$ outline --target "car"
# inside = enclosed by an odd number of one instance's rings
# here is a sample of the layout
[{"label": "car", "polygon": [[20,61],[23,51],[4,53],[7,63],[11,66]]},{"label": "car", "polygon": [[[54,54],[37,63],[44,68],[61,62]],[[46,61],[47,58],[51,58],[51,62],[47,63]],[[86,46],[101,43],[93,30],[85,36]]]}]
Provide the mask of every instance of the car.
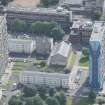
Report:
[{"label": "car", "polygon": [[79,83],[81,77],[82,71],[80,70],[78,70],[76,75],[75,82],[75,83]]},{"label": "car", "polygon": [[14,83],[13,82],[11,91],[15,91],[17,88],[17,83]]}]

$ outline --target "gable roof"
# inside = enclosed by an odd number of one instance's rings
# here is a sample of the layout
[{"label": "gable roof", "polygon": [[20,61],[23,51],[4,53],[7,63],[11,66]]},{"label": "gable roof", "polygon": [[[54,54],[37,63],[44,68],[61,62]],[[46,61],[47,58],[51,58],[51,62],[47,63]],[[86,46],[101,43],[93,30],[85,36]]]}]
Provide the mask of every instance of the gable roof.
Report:
[{"label": "gable roof", "polygon": [[62,41],[62,42],[56,44],[53,48],[51,54],[51,56],[57,55],[57,54],[61,55],[65,57],[69,57],[68,56],[70,49],[70,44],[65,43],[67,42]]}]

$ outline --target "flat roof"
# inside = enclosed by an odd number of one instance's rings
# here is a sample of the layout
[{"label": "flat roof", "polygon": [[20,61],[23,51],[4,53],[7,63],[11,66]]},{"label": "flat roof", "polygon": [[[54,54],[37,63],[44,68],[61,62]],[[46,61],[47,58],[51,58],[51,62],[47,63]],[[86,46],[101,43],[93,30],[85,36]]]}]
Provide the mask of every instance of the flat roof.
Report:
[{"label": "flat roof", "polygon": [[105,34],[105,22],[103,21],[95,21],[95,23],[93,27],[93,30],[91,36],[90,41],[97,41],[101,42],[102,39],[104,34]]},{"label": "flat roof", "polygon": [[64,9],[60,11],[58,10],[57,12],[57,9],[49,8],[35,8],[29,7],[31,8],[27,7],[28,8],[24,7],[17,7],[13,6],[15,7],[6,7],[5,6],[4,11],[11,11],[15,12],[13,11],[20,12],[24,12],[28,13],[26,12],[37,13],[41,13],[45,14],[43,13],[48,14],[55,14],[64,15],[70,13],[71,13],[71,12],[65,9]]},{"label": "flat roof", "polygon": [[84,0],[64,0],[64,3],[74,5],[81,5],[83,1]]}]

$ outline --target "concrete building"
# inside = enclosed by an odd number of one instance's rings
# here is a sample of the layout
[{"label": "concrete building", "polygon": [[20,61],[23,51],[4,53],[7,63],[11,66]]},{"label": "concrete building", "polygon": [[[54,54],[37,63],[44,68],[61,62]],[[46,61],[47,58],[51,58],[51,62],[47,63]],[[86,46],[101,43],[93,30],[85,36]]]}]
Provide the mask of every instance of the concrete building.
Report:
[{"label": "concrete building", "polygon": [[5,16],[0,16],[0,73],[5,73],[5,71],[8,65],[8,38],[7,29],[6,20]]},{"label": "concrete building", "polygon": [[90,39],[93,27],[93,23],[90,21],[85,21],[81,27],[80,28],[81,37],[82,41],[82,45],[87,46],[89,45],[89,41]]},{"label": "concrete building", "polygon": [[105,0],[104,0],[102,12],[103,12],[103,16],[105,16]]},{"label": "concrete building", "polygon": [[89,44],[89,54],[90,52],[89,57],[89,61],[90,63],[89,68],[90,66],[89,70],[90,70],[89,76],[89,80],[91,88],[96,89],[101,89],[103,88],[103,84],[105,72],[105,22],[97,21],[96,21],[94,25],[92,33]]},{"label": "concrete building", "polygon": [[61,0],[61,3],[67,5],[68,3],[71,7],[76,6],[74,7],[78,6],[76,7],[80,6],[78,7],[82,6],[83,2],[83,0]]},{"label": "concrete building", "polygon": [[103,8],[104,0],[96,0],[96,7],[101,8]]},{"label": "concrete building", "polygon": [[30,39],[12,39],[14,38],[8,40],[8,49],[10,53],[25,53],[29,54],[33,52],[35,49],[35,41],[34,41]]},{"label": "concrete building", "polygon": [[64,10],[66,9],[59,8],[55,9],[49,8],[45,9],[47,8],[30,8],[14,7],[7,7],[4,9],[4,13],[8,14],[7,15],[7,26],[9,30],[11,29],[13,24],[16,19],[18,19],[26,21],[27,24],[29,25],[29,24],[34,22],[37,21],[51,21],[56,22],[67,32],[71,31],[70,30],[69,27],[71,26],[72,20],[72,12],[70,11]]},{"label": "concrete building", "polygon": [[20,75],[20,83],[27,84],[28,84],[28,83],[37,85],[41,86],[46,85],[44,86],[55,87],[69,88],[69,74],[65,74],[55,73],[47,73],[43,72],[29,71],[23,71]]},{"label": "concrete building", "polygon": [[48,61],[48,65],[60,65],[65,66],[67,64],[69,53],[70,55],[71,44],[68,44],[63,41],[59,43],[56,43],[52,50]]},{"label": "concrete building", "polygon": [[80,46],[78,45],[88,46],[89,45],[89,41],[91,36],[92,31],[92,27],[93,25],[91,21],[82,20],[80,21],[74,21],[74,22],[71,28],[70,38],[70,42],[74,45]]},{"label": "concrete building", "polygon": [[35,41],[36,39],[36,53],[38,54],[45,55],[49,55],[53,47],[53,38],[49,38],[45,36],[43,37],[36,37]]}]

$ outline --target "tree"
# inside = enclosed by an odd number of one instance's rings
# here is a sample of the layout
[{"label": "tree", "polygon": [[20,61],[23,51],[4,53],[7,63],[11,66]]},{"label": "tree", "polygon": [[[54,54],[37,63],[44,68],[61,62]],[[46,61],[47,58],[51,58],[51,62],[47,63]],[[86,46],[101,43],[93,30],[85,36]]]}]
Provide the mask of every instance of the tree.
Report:
[{"label": "tree", "polygon": [[36,96],[34,97],[33,98],[33,105],[43,105],[43,101],[41,97],[40,96]]},{"label": "tree", "polygon": [[55,41],[56,40],[61,40],[62,38],[65,34],[65,32],[63,31],[64,30],[59,27],[56,27],[52,29],[52,32],[51,37],[53,37]]},{"label": "tree", "polygon": [[31,31],[34,33],[36,33],[40,35],[43,34],[47,35],[47,36],[51,34],[52,27],[53,29],[57,24],[54,22],[44,22],[38,21],[36,22],[31,24]]},{"label": "tree", "polygon": [[60,0],[42,0],[43,5],[46,7],[50,6],[51,5],[55,5],[60,2],[58,1]]},{"label": "tree", "polygon": [[47,105],[60,105],[59,101],[54,97],[48,97],[45,101]]},{"label": "tree", "polygon": [[46,97],[47,92],[48,94],[48,89],[44,86],[45,87],[40,87],[39,90],[39,94],[42,99],[45,99]]},{"label": "tree", "polygon": [[89,96],[88,97],[91,103],[95,103],[94,102],[96,98],[96,95],[94,91],[92,89],[89,93]]},{"label": "tree", "polygon": [[88,49],[84,48],[82,51],[82,53],[86,56],[90,55],[89,54]]},{"label": "tree", "polygon": [[54,96],[55,90],[54,88],[50,88],[49,90],[49,94],[50,96]]},{"label": "tree", "polygon": [[28,97],[30,98],[26,98],[25,101],[25,105],[33,105],[33,97]]},{"label": "tree", "polygon": [[105,99],[102,97],[98,97],[97,96],[96,101],[99,105],[105,104]]},{"label": "tree", "polygon": [[36,95],[37,91],[37,89],[33,86],[30,85],[30,86],[25,85],[23,89],[24,96],[27,97],[32,97]]},{"label": "tree", "polygon": [[26,27],[26,25],[25,21],[20,20],[16,20],[14,23],[13,28],[14,31],[20,32],[24,32]]},{"label": "tree", "polygon": [[8,4],[8,0],[1,0],[1,4],[5,6]]},{"label": "tree", "polygon": [[8,104],[11,105],[23,105],[23,104],[22,100],[19,100],[21,99],[15,96],[11,96],[13,97],[9,100]]},{"label": "tree", "polygon": [[57,98],[60,103],[60,105],[66,105],[66,100],[67,102],[66,97],[66,96],[64,92],[63,91],[59,91],[61,92],[56,93],[55,97]]},{"label": "tree", "polygon": [[94,14],[94,20],[100,20],[101,16],[102,12],[101,14],[101,11],[96,11],[95,9]]}]

